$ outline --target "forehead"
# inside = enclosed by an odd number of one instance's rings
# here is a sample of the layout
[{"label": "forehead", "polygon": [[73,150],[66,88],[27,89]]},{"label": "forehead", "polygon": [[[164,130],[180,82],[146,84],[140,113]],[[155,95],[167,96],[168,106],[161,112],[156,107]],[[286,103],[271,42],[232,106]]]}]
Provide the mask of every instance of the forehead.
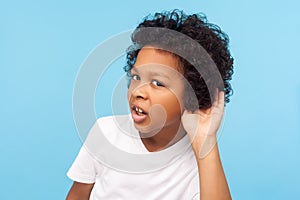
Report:
[{"label": "forehead", "polygon": [[156,49],[154,47],[150,47],[146,46],[148,47],[143,47],[139,52],[135,63],[134,66],[135,69],[137,69],[142,66],[150,66],[148,65],[157,66],[165,66],[165,68],[169,68],[169,70],[174,70],[178,72],[180,72],[179,61],[174,55],[168,52]]}]

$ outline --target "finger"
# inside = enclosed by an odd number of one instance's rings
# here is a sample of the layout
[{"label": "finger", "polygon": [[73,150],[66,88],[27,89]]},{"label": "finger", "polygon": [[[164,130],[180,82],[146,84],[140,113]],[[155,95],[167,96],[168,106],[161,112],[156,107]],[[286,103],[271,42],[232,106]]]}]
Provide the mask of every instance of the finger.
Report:
[{"label": "finger", "polygon": [[183,115],[181,117],[181,121],[185,130],[189,133],[194,133],[197,128],[199,122],[199,118],[200,116],[189,111],[184,111]]},{"label": "finger", "polygon": [[201,111],[198,109],[192,112],[194,114],[201,114]]},{"label": "finger", "polygon": [[219,99],[219,91],[217,87],[214,93],[214,100],[212,106],[216,107],[217,105],[218,107]]},{"label": "finger", "polygon": [[225,96],[224,91],[220,91],[218,95],[219,95],[218,102],[218,103],[220,106],[224,106],[224,102]]},{"label": "finger", "polygon": [[201,110],[197,109],[193,111],[185,110],[183,111],[182,116],[184,115],[195,114],[200,114],[200,111]]},{"label": "finger", "polygon": [[181,114],[184,115],[192,114],[192,111],[184,110],[185,111]]},{"label": "finger", "polygon": [[190,118],[193,113],[191,111],[185,110],[184,111],[181,117],[182,122],[184,123],[188,122]]}]

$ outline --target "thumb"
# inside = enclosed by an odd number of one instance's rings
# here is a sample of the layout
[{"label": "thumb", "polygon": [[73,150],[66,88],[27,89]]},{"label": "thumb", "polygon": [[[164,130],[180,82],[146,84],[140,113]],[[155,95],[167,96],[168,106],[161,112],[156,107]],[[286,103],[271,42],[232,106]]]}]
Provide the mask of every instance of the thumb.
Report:
[{"label": "thumb", "polygon": [[196,113],[194,113],[190,111],[185,110],[183,113],[181,118],[182,124],[187,133],[193,138],[195,135],[197,131],[199,123],[200,115]]}]

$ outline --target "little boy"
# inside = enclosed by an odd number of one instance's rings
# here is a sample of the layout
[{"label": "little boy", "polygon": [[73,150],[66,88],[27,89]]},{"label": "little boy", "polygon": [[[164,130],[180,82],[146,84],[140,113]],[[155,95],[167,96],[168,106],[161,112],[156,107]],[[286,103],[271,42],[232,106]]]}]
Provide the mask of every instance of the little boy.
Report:
[{"label": "little boy", "polygon": [[[229,102],[229,97],[232,91],[229,83],[233,72],[233,61],[228,49],[228,38],[217,26],[207,23],[206,17],[198,15],[187,15],[180,11],[176,10],[169,12],[157,13],[153,16],[148,17],[137,27],[137,31],[132,35],[133,45],[127,52],[127,65],[125,69],[130,78],[130,82],[128,90],[128,102],[132,114],[124,116],[106,117],[98,119],[69,171],[68,175],[74,182],[67,196],[67,200],[102,199],[165,199],[169,200],[178,199],[231,199],[230,193],[220,159],[216,137],[222,118],[225,102]],[[104,147],[97,143],[96,136],[101,133],[113,144],[123,151],[140,154],[151,155],[154,161],[157,153],[169,151],[176,148],[181,148],[189,142],[188,148],[180,153],[169,157],[170,163],[155,170],[147,170],[143,173],[137,173],[121,170],[102,162],[87,148],[90,144],[99,149]],[[195,57],[196,47],[173,37],[171,32],[161,32],[162,29],[170,30],[190,38],[203,48],[216,65],[217,73],[204,63],[202,54]],[[148,34],[140,30],[154,27],[155,30]],[[143,164],[141,159],[140,163],[133,163],[137,166]],[[198,68],[197,64],[202,65],[202,69]],[[121,156],[115,159],[124,160]],[[132,134],[127,136],[124,132]],[[214,77],[220,77],[220,81]],[[129,159],[123,162],[131,162]]]}]

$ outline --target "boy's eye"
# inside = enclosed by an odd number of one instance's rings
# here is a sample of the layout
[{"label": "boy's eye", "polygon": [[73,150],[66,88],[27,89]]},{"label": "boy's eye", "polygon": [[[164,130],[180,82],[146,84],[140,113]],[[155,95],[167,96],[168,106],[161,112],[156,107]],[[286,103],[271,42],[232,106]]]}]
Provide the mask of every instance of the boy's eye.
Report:
[{"label": "boy's eye", "polygon": [[157,80],[153,80],[152,83],[153,84],[156,86],[163,87],[164,87],[164,85],[158,81]]},{"label": "boy's eye", "polygon": [[135,80],[140,80],[140,77],[137,75],[132,75],[132,79]]}]

